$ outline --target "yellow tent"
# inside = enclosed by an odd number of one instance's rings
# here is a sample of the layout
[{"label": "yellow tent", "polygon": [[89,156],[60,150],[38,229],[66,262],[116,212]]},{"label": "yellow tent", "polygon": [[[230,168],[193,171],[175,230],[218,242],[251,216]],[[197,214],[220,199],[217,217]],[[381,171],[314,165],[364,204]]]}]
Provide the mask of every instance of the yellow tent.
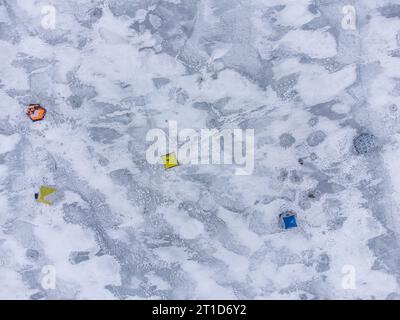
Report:
[{"label": "yellow tent", "polygon": [[49,205],[52,205],[53,203],[50,198],[49,196],[53,194],[57,191],[55,188],[45,186],[41,186],[40,189],[39,194],[36,194],[35,196],[38,202]]},{"label": "yellow tent", "polygon": [[175,167],[179,165],[179,163],[178,161],[175,153],[172,153],[165,155],[161,157],[162,160],[164,164],[165,169],[169,169]]}]

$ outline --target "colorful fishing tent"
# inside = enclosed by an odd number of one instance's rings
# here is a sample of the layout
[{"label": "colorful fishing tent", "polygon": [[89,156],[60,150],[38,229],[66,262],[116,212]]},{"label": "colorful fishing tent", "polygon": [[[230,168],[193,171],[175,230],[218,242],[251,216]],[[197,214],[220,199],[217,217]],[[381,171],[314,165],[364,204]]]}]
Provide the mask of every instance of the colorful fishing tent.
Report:
[{"label": "colorful fishing tent", "polygon": [[26,113],[30,118],[33,122],[43,120],[46,114],[46,109],[44,108],[39,104],[30,104],[26,112]]},{"label": "colorful fishing tent", "polygon": [[55,188],[47,186],[41,186],[39,191],[40,192],[35,194],[35,199],[39,202],[48,205],[53,205],[53,204],[55,200],[55,194],[57,190]]},{"label": "colorful fishing tent", "polygon": [[165,169],[169,169],[179,165],[179,163],[178,161],[175,153],[171,153],[166,155],[165,155],[161,157],[162,160],[164,164]]},{"label": "colorful fishing tent", "polygon": [[281,213],[279,216],[280,224],[283,229],[289,229],[297,227],[297,214],[292,211],[288,211]]}]

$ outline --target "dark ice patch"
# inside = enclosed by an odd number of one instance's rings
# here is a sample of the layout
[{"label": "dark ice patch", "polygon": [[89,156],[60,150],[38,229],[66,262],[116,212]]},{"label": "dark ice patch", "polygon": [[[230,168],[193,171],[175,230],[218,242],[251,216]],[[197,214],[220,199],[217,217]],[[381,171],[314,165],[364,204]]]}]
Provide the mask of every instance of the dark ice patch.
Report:
[{"label": "dark ice patch", "polygon": [[312,114],[316,116],[325,117],[329,119],[330,120],[336,120],[344,118],[346,115],[336,113],[336,112],[332,111],[332,107],[340,101],[335,100],[331,100],[331,101],[318,104],[311,106],[309,109]]},{"label": "dark ice patch", "polygon": [[393,231],[388,231],[387,233],[371,239],[368,242],[368,246],[374,253],[381,263],[388,268],[393,272],[398,275],[400,274],[400,268],[399,270],[400,260],[400,249],[397,240],[396,236]]},{"label": "dark ice patch", "polygon": [[158,77],[160,78],[152,78],[153,83],[156,88],[159,89],[166,85],[166,84],[170,83],[170,80],[166,78]]},{"label": "dark ice patch", "polygon": [[10,64],[13,66],[23,68],[26,72],[31,73],[35,70],[40,69],[42,69],[49,66],[49,65],[53,65],[54,61],[46,59],[40,59],[35,57],[29,56],[24,53],[18,53],[15,60]]},{"label": "dark ice patch", "polygon": [[285,76],[276,81],[272,82],[272,87],[277,94],[282,100],[287,101],[292,99],[296,97],[297,95],[297,91],[293,89],[297,82],[299,75],[300,74],[292,74]]},{"label": "dark ice patch", "polygon": [[73,109],[77,109],[81,107],[83,103],[84,100],[82,96],[74,95],[70,95],[72,96],[68,97],[67,102]]},{"label": "dark ice patch", "polygon": [[355,150],[358,154],[366,154],[377,150],[378,146],[377,138],[373,135],[368,133],[363,133],[354,138],[353,143]]},{"label": "dark ice patch", "polygon": [[111,128],[103,127],[91,127],[89,130],[89,134],[92,139],[92,140],[106,144],[110,144],[114,142],[114,141],[123,136],[116,130]]},{"label": "dark ice patch", "polygon": [[93,7],[95,8],[91,8],[88,10],[77,10],[75,14],[75,17],[78,22],[83,26],[87,28],[91,28],[103,15],[103,11],[102,9],[98,7]]},{"label": "dark ice patch", "polygon": [[94,87],[87,85],[83,83],[79,80],[74,72],[68,72],[67,76],[68,84],[72,93],[73,93],[73,98],[71,98],[68,102],[76,107],[82,104],[78,101],[89,100],[97,96],[97,93]]},{"label": "dark ice patch", "polygon": [[89,253],[91,252],[85,251],[74,251],[70,253],[69,260],[71,263],[72,264],[78,264],[85,261],[89,260]]},{"label": "dark ice patch", "polygon": [[90,216],[88,210],[86,210],[79,206],[79,204],[75,202],[76,203],[68,204],[64,204],[63,207],[64,217],[63,215],[64,220],[68,223],[77,224],[82,223],[85,225],[90,225]]},{"label": "dark ice patch", "polygon": [[110,173],[110,177],[111,177],[113,181],[120,185],[123,185],[128,186],[132,184],[133,180],[133,176],[129,170],[127,169],[119,169],[115,170]]},{"label": "dark ice patch", "polygon": [[[126,15],[132,18],[136,16],[138,10],[145,6],[146,5],[140,2],[142,1],[132,0],[134,1],[118,0],[110,0],[109,2],[108,0],[110,10],[115,16],[119,16]],[[154,1],[151,0],[147,1],[146,6],[151,6],[151,2],[156,2]]]},{"label": "dark ice patch", "polygon": [[378,10],[382,16],[386,17],[387,18],[391,18],[400,17],[400,5],[398,4],[391,4],[378,8]]},{"label": "dark ice patch", "polygon": [[289,133],[284,133],[279,136],[279,140],[280,146],[284,148],[288,148],[290,147],[295,143],[296,139]]},{"label": "dark ice patch", "polygon": [[317,186],[317,190],[318,188],[319,192],[324,193],[332,194],[340,192],[346,189],[345,188],[345,187],[336,183],[325,180],[326,181],[320,181]]},{"label": "dark ice patch", "polygon": [[319,130],[318,131],[311,133],[307,138],[307,144],[312,147],[314,147],[318,145],[324,141],[326,137],[326,135],[323,131]]},{"label": "dark ice patch", "polygon": [[289,178],[291,182],[295,184],[299,184],[303,182],[303,174],[298,172],[297,170],[292,170],[291,169]]},{"label": "dark ice patch", "polygon": [[317,260],[315,268],[317,272],[321,273],[322,272],[328,271],[330,268],[330,259],[328,255],[324,253],[320,255],[319,256]]},{"label": "dark ice patch", "polygon": [[39,259],[40,255],[40,254],[37,250],[33,249],[28,249],[26,252],[26,256],[30,259],[35,261]]},{"label": "dark ice patch", "polygon": [[40,269],[27,269],[29,270],[24,270],[20,272],[23,282],[31,289],[38,288],[40,285],[41,277],[41,273]]},{"label": "dark ice patch", "polygon": [[38,292],[37,292],[31,295],[30,298],[32,300],[38,300],[46,298],[46,294],[42,291]]},{"label": "dark ice patch", "polygon": [[12,43],[12,44],[16,44],[20,42],[21,38],[16,28],[9,24],[2,22],[0,22],[0,40],[1,40]]}]

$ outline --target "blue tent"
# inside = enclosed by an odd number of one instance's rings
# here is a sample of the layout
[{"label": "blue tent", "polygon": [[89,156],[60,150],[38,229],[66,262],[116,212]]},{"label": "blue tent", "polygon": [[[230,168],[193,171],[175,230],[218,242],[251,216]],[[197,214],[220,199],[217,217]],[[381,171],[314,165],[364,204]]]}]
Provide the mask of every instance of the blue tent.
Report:
[{"label": "blue tent", "polygon": [[297,227],[296,215],[294,212],[289,211],[279,215],[281,223],[281,224],[284,229],[288,229]]}]

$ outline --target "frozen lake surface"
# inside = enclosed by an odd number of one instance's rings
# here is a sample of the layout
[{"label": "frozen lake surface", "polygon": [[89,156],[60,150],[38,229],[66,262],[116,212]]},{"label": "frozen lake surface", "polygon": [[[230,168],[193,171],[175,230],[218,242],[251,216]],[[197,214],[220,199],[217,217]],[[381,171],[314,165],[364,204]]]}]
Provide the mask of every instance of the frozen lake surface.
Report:
[{"label": "frozen lake surface", "polygon": [[[2,299],[400,299],[400,148],[400,4],[387,0],[351,1],[327,0],[52,0],[0,0],[0,282]],[[169,121],[177,121],[179,128],[254,129],[254,169],[251,175],[235,175],[235,165],[181,165],[167,170],[146,160],[146,134],[153,128],[168,130]],[[34,196],[42,185],[56,186],[60,198],[51,206],[36,202]],[[39,103],[48,110],[43,121],[31,122],[24,112],[30,103]],[[297,213],[297,228],[281,230],[277,216],[286,209]]]}]

